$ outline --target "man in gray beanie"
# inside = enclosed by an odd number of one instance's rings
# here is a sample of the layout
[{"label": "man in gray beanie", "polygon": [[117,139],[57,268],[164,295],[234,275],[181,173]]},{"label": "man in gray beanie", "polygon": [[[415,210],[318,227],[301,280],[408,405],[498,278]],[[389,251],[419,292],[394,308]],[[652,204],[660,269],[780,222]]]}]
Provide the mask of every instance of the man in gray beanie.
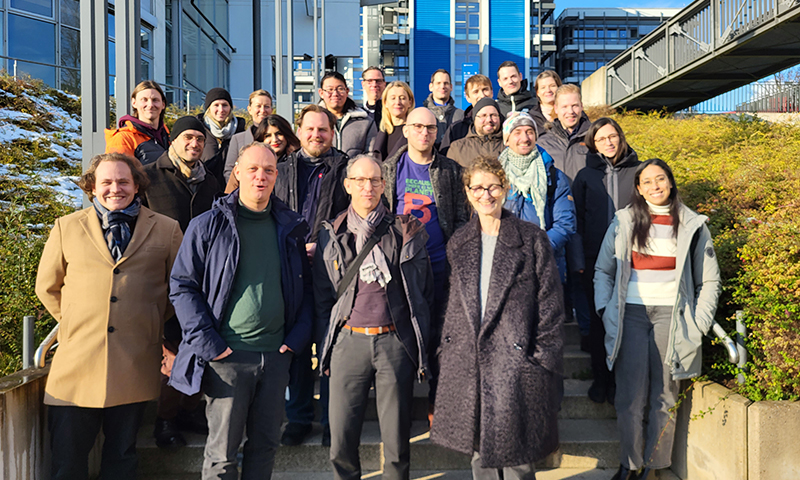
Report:
[{"label": "man in gray beanie", "polygon": [[499,108],[496,102],[489,97],[484,97],[474,106],[473,113],[474,122],[465,138],[459,139],[452,143],[448,151],[448,156],[465,168],[470,166],[476,158],[483,156],[497,157],[504,148],[501,130],[503,118],[499,112]]}]

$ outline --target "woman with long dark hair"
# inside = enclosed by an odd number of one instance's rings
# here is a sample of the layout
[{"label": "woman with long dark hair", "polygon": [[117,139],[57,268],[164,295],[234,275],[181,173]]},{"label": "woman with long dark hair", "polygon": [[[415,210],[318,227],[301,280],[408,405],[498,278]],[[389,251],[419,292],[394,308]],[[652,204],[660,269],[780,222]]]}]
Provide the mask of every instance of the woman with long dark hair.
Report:
[{"label": "woman with long dark hair", "polygon": [[611,480],[653,480],[656,470],[670,467],[675,429],[674,415],[670,410],[677,403],[678,381],[700,375],[702,337],[713,325],[720,289],[720,273],[710,233],[706,225],[707,218],[692,211],[681,202],[673,174],[669,166],[661,159],[650,159],[637,166],[634,177],[635,191],[629,206],[617,213],[604,238],[595,267],[595,305],[605,327],[605,347],[609,369],[614,368],[617,386],[615,405],[621,442],[620,468]]},{"label": "woman with long dark hair", "polygon": [[[266,143],[271,147],[280,163],[286,160],[287,156],[300,148],[300,142],[294,133],[290,124],[282,116],[275,114],[271,114],[264,118],[257,128],[254,134],[254,141]],[[226,194],[231,192],[238,188],[239,183],[235,176],[231,175],[228,180],[225,190]]]},{"label": "woman with long dark hair", "polygon": [[[604,117],[595,121],[585,134],[585,143],[589,150],[586,167],[578,172],[572,186],[577,217],[577,232],[582,241],[585,265],[582,281],[586,296],[591,305],[594,294],[592,280],[599,250],[606,231],[613,219],[616,211],[628,206],[634,189],[634,174],[640,162],[637,154],[628,144],[623,130],[614,119]],[[590,308],[590,325],[581,325],[582,347],[591,354],[592,360],[593,383],[588,392],[589,398],[596,403],[608,402],[614,404],[615,386],[613,374],[606,368],[603,344],[604,332],[601,318],[594,313],[594,308]]]}]

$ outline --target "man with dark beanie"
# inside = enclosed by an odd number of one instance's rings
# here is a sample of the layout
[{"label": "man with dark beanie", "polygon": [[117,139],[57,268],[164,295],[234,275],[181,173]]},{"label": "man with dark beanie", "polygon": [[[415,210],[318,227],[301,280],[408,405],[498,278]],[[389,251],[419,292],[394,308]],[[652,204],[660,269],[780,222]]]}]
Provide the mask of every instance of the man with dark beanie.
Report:
[{"label": "man with dark beanie", "polygon": [[[171,145],[155,162],[145,165],[144,170],[150,181],[150,188],[141,195],[143,205],[156,212],[177,220],[184,233],[191,219],[211,209],[214,200],[222,189],[213,176],[208,174],[201,160],[205,138],[205,126],[194,116],[185,116],[176,121],[170,134]],[[199,408],[200,395],[187,396],[166,385],[168,377],[163,376],[154,432],[157,446],[162,448],[182,446],[186,444],[181,430],[197,433],[208,433],[203,412]],[[166,322],[164,330],[164,355],[170,358],[174,357],[181,339],[180,328],[174,317]]]},{"label": "man with dark beanie", "polygon": [[204,124],[206,140],[202,156],[202,160],[208,172],[216,178],[219,184],[223,186],[227,183],[223,173],[229,145],[234,134],[244,132],[246,127],[246,119],[239,117],[235,117],[233,113],[233,101],[228,91],[223,88],[216,87],[209,90],[206,94],[203,111],[197,118]]},{"label": "man with dark beanie", "polygon": [[475,104],[473,111],[473,123],[466,137],[453,142],[448,150],[448,156],[464,167],[470,166],[476,158],[483,156],[497,157],[504,148],[501,128],[504,119],[497,104],[491,97],[484,97]]}]

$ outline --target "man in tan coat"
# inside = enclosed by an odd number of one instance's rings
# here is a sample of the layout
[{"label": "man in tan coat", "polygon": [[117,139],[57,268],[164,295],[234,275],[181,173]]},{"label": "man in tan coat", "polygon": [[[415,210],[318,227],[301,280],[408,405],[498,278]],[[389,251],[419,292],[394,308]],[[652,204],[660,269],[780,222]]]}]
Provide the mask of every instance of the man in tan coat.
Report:
[{"label": "man in tan coat", "polygon": [[135,450],[136,437],[146,402],[158,398],[160,389],[161,340],[163,324],[173,313],[168,297],[168,277],[182,238],[178,222],[141,206],[140,195],[149,183],[138,161],[122,154],[103,154],[95,157],[79,183],[93,202],[91,207],[57,219],[42,255],[37,276],[36,293],[52,316],[59,322],[58,345],[46,385],[44,403],[48,405],[49,424],[52,452],[52,479],[88,478],[88,455],[102,426],[105,437],[101,473],[101,478],[134,479],[137,462]]}]

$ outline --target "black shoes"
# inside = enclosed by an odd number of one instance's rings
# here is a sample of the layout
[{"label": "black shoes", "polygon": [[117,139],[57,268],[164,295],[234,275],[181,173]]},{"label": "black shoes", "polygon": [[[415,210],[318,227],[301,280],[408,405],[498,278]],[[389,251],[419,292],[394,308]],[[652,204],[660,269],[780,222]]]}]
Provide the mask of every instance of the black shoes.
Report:
[{"label": "black shoes", "polygon": [[169,419],[156,418],[154,432],[156,444],[159,448],[174,448],[181,447],[186,445],[186,440],[180,432],[175,420]]},{"label": "black shoes", "polygon": [[619,469],[616,473],[610,480],[637,480],[638,477],[635,471],[632,471],[628,468],[622,465],[620,465]]},{"label": "black shoes", "polygon": [[322,445],[328,447],[332,446],[331,445],[331,435],[330,426],[326,424],[326,425],[323,426],[322,441]]},{"label": "black shoes", "polygon": [[587,353],[591,353],[591,344],[589,338],[590,338],[588,335],[584,336],[582,334],[580,342],[580,350]]},{"label": "black shoes", "polygon": [[208,426],[204,408],[200,407],[191,412],[183,410],[181,410],[175,420],[179,429],[182,431],[190,432],[202,435],[208,435]]},{"label": "black shoes", "polygon": [[608,393],[607,388],[607,382],[595,379],[592,384],[588,391],[588,398],[595,403],[603,403],[607,401],[607,397]]},{"label": "black shoes", "polygon": [[291,422],[287,424],[281,439],[281,444],[287,446],[296,446],[301,444],[312,431],[312,424],[307,424],[291,423]]}]

